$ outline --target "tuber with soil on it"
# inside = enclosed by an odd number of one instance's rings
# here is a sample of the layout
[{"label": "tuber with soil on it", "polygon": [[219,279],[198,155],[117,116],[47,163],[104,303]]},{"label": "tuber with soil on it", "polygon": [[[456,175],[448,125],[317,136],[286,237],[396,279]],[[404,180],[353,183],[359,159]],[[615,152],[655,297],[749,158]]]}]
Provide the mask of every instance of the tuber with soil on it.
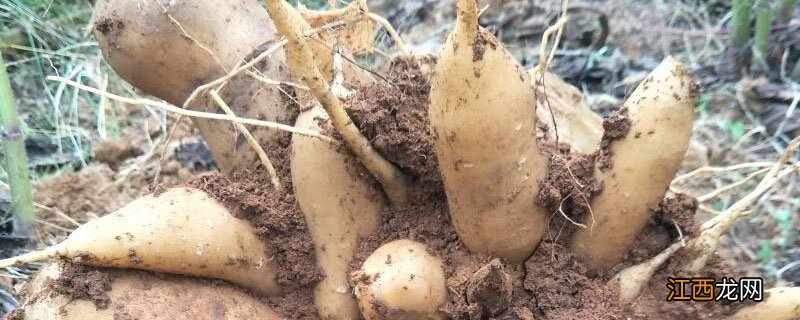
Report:
[{"label": "tuber with soil on it", "polygon": [[443,45],[431,82],[429,117],[440,170],[443,177],[452,221],[461,240],[472,252],[508,259],[519,262],[529,257],[541,238],[546,226],[545,210],[533,203],[538,190],[537,181],[544,177],[547,165],[547,157],[541,154],[536,143],[536,101],[528,75],[492,34],[477,25],[478,8],[475,0],[459,0],[456,26]]},{"label": "tuber with soil on it", "polygon": [[[370,16],[364,1],[326,12],[298,10],[281,0],[266,0],[267,11],[254,2],[100,0],[95,32],[111,65],[138,88],[179,105],[200,85],[225,75],[232,67],[278,42],[283,44],[270,59],[231,78],[221,95],[239,116],[291,122],[299,128],[333,132],[331,141],[258,130],[258,142],[281,159],[275,162],[282,184],[293,187],[279,192],[266,186],[260,172],[237,173],[258,165],[236,141],[238,133],[229,123],[197,122],[218,162],[232,181],[196,185],[204,190],[178,188],[141,198],[116,212],[83,225],[59,245],[0,262],[0,267],[60,256],[81,264],[62,264],[149,270],[99,270],[112,280],[99,293],[111,297],[107,309],[97,309],[89,300],[59,292],[43,277],[69,283],[67,275],[48,276],[50,267],[29,282],[32,288],[24,305],[27,319],[115,319],[119,311],[138,319],[230,318],[255,319],[298,318],[320,319],[553,319],[620,316],[669,317],[712,313],[705,310],[662,311],[676,305],[641,306],[646,302],[663,299],[652,278],[667,261],[681,263],[675,252],[682,249],[660,224],[649,229],[650,208],[660,203],[686,148],[691,130],[694,85],[685,69],[672,58],[665,59],[626,101],[623,121],[605,123],[587,105],[579,90],[542,68],[526,72],[491,34],[477,25],[478,9],[474,0],[459,0],[457,23],[438,58],[407,57],[383,79],[362,71],[349,58],[371,46],[374,29],[364,21]],[[571,228],[541,242],[551,213],[553,223],[584,212],[549,212],[535,203],[542,179],[553,173],[572,174],[570,161],[577,159],[584,168],[579,178],[606,184],[600,196],[586,199],[585,229]],[[743,308],[733,317],[759,315],[765,311],[796,318],[796,288],[774,291],[764,303]],[[206,280],[157,273],[170,273],[225,280],[263,296],[260,302],[228,285],[211,284]],[[258,71],[280,83],[290,77],[303,84],[281,88],[256,81],[246,73]],[[202,94],[187,107],[219,112]],[[654,241],[635,241],[644,229],[660,233]],[[631,248],[638,265],[619,261]],[[623,270],[609,280],[596,274],[610,270]],[[566,167],[551,164],[562,156]],[[537,124],[548,127],[538,138]],[[247,217],[250,224],[233,216],[231,212]],[[377,93],[392,97],[368,97]]]},{"label": "tuber with soil on it", "polygon": [[[23,315],[20,320],[105,320],[134,319],[141,320],[174,319],[210,320],[225,319],[247,319],[276,320],[281,319],[276,313],[257,299],[230,285],[198,280],[182,276],[153,274],[141,271],[104,269],[90,273],[94,277],[80,278],[86,275],[65,273],[65,266],[53,263],[46,266],[25,285],[25,302],[21,307]],[[89,300],[85,298],[75,298],[80,295],[90,295]]]},{"label": "tuber with soil on it", "polygon": [[755,304],[743,307],[725,320],[758,320],[762,319],[781,320],[793,320],[800,319],[800,287],[778,287],[765,290],[763,301]]},{"label": "tuber with soil on it", "polygon": [[[384,205],[383,197],[375,184],[351,154],[338,150],[336,146],[320,140],[295,134],[292,138],[291,171],[295,195],[303,213],[316,248],[315,252],[317,263],[325,277],[316,286],[314,292],[314,302],[322,319],[359,319],[359,311],[349,285],[349,266],[355,249],[359,240],[371,234],[376,230],[380,213]],[[318,122],[328,121],[325,111],[318,105],[298,116],[296,127],[320,129]]]},{"label": "tuber with soil on it", "polygon": [[262,295],[275,295],[280,292],[275,277],[275,266],[272,261],[270,251],[249,223],[235,217],[221,204],[200,190],[185,188],[174,188],[157,195],[153,194],[137,199],[117,211],[91,221],[74,230],[67,239],[58,244],[17,257],[0,260],[0,268],[42,260],[53,257],[61,257],[92,266],[136,269],[227,280]]},{"label": "tuber with soil on it", "polygon": [[425,245],[411,240],[403,239],[387,243],[375,250],[364,262],[361,269],[353,273],[354,290],[361,312],[366,320],[394,319],[403,320],[426,320],[447,319],[440,309],[445,305],[447,297],[447,290],[442,262],[440,258],[433,255]]},{"label": "tuber with soil on it", "polygon": [[591,201],[592,212],[584,218],[583,224],[589,227],[574,232],[571,247],[573,252],[590,270],[606,270],[616,265],[629,249],[651,215],[651,207],[658,204],[662,199],[684,156],[691,136],[694,110],[694,97],[699,89],[686,69],[672,57],[667,57],[634,91],[622,105],[631,125],[622,139],[611,142],[609,151],[613,166],[602,171],[603,191]]},{"label": "tuber with soil on it", "polygon": [[[171,1],[163,0],[143,1],[121,0],[100,0],[95,6],[93,36],[98,42],[106,61],[119,76],[140,90],[175,105],[206,112],[219,112],[220,108],[204,95],[197,96],[185,106],[186,101],[196,88],[223,76],[242,60],[274,45],[280,37],[271,22],[264,18],[267,12],[256,1],[216,0],[193,1],[183,0]],[[244,72],[230,79],[220,94],[237,116],[280,122],[290,122],[291,98],[276,85],[265,85]],[[231,123],[221,121],[193,118],[193,122],[199,129],[221,171],[230,174],[255,167],[259,160],[257,153],[245,143]],[[272,53],[267,61],[258,65],[257,70],[266,77],[276,81],[286,81],[289,77],[281,50]],[[275,140],[277,131],[264,128],[251,128],[251,133],[261,145],[270,146]]]}]

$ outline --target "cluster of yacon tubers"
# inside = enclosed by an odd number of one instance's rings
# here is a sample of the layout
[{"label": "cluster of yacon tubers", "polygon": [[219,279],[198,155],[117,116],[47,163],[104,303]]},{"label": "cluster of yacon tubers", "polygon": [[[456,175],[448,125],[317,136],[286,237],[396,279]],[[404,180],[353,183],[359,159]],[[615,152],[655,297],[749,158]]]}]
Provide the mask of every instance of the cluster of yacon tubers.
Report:
[{"label": "cluster of yacon tubers", "polygon": [[[101,0],[96,3],[94,33],[110,66],[122,77],[142,91],[186,108],[218,113],[218,106],[195,89],[227,74],[242,62],[277,44],[284,45],[251,71],[230,76],[225,87],[215,89],[237,115],[279,122],[291,120],[288,100],[307,105],[296,118],[295,127],[323,132],[323,122],[331,125],[341,135],[343,147],[320,138],[294,134],[291,143],[290,167],[293,191],[315,245],[316,263],[324,276],[314,289],[314,303],[322,319],[444,319],[448,293],[443,259],[422,243],[402,238],[381,245],[351,274],[351,263],[360,240],[376,232],[384,206],[402,207],[409,202],[409,178],[371,146],[344,109],[347,87],[378,82],[367,72],[341,62],[342,57],[369,50],[362,37],[373,32],[364,0],[327,13],[296,9],[283,0],[266,0],[266,8],[251,0],[196,1],[178,0]],[[478,26],[478,9],[475,0],[458,0],[456,22],[440,53],[431,81],[429,119],[452,222],[459,238],[479,262],[492,260],[474,273],[467,290],[469,303],[485,302],[482,315],[493,316],[503,311],[512,294],[513,280],[503,267],[527,261],[546,231],[549,211],[535,202],[540,180],[547,174],[549,157],[537,143],[537,121],[551,124],[546,135],[568,145],[579,154],[599,153],[603,136],[602,119],[588,108],[578,90],[542,69],[524,70],[491,33]],[[116,319],[120,312],[137,319],[218,319],[215,312],[222,307],[225,319],[279,319],[267,306],[230,285],[212,285],[186,276],[223,280],[265,297],[280,295],[272,253],[247,222],[239,219],[204,191],[188,188],[176,188],[136,200],[121,209],[79,227],[63,243],[0,262],[1,267],[59,257],[90,266],[112,268],[111,308],[99,309],[89,302],[54,293],[49,280],[61,278],[59,264],[50,264],[28,283],[23,319]],[[591,271],[606,271],[619,264],[650,217],[650,208],[661,201],[684,156],[691,134],[696,87],[685,67],[669,56],[635,90],[622,106],[631,125],[627,134],[607,146],[614,166],[595,170],[605,189],[590,201],[591,210],[571,240],[571,251]],[[194,119],[223,173],[232,174],[257,165],[258,154],[239,140],[235,126],[215,120]],[[634,302],[655,271],[683,247],[677,243],[647,262],[626,268],[608,281],[624,304]],[[738,310],[730,319],[795,319],[800,317],[799,288],[772,288],[764,302]],[[252,128],[252,134],[263,147],[273,146],[278,135],[274,129]],[[345,35],[317,28],[338,19],[355,20],[359,28],[345,28]],[[263,78],[273,79],[274,85],[264,85]],[[158,277],[146,271],[172,274]],[[479,285],[486,278],[495,286]]]}]

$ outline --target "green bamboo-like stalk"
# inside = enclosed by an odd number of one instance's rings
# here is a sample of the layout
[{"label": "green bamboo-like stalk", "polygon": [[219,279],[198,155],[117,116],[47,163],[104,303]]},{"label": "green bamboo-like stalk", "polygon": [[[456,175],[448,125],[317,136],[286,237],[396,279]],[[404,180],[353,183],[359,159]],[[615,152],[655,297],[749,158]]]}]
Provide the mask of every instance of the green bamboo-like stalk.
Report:
[{"label": "green bamboo-like stalk", "polygon": [[768,49],[768,41],[772,33],[773,11],[772,7],[765,1],[758,6],[756,13],[755,31],[753,41],[753,49],[756,60],[762,63],[765,63]]},{"label": "green bamboo-like stalk", "polygon": [[754,0],[732,0],[732,12],[731,37],[732,42],[736,45],[743,46],[747,44],[750,36],[750,12],[754,2]]},{"label": "green bamboo-like stalk", "polygon": [[12,207],[13,213],[17,215],[23,230],[16,230],[23,232],[27,231],[34,221],[32,195],[28,172],[24,142],[20,127],[21,122],[15,105],[5,65],[0,51],[0,138],[2,142],[5,159],[4,165],[7,172],[10,186]]},{"label": "green bamboo-like stalk", "polygon": [[783,0],[781,5],[780,20],[781,23],[789,23],[793,17],[797,4],[797,0]]}]

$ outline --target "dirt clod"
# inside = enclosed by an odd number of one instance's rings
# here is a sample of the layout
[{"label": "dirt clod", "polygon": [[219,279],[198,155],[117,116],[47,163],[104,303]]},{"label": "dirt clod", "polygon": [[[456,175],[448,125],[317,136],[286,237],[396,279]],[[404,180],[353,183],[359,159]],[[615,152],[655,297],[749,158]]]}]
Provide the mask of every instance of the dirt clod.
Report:
[{"label": "dirt clod", "polygon": [[54,291],[73,299],[91,300],[97,308],[104,309],[108,307],[111,301],[107,293],[111,288],[112,279],[110,275],[100,270],[86,266],[65,261],[61,261],[61,273],[58,278],[50,281],[52,282],[47,285],[52,287]]},{"label": "dirt clod", "polygon": [[469,302],[471,310],[471,316],[479,318],[493,316],[505,311],[510,304],[512,299],[513,289],[513,281],[511,276],[505,269],[502,263],[499,259],[494,259],[487,264],[483,266],[473,275],[468,284],[467,289],[467,301]]},{"label": "dirt clod", "polygon": [[389,161],[420,182],[420,186],[432,189],[441,189],[442,179],[438,169],[437,159],[433,146],[433,138],[429,128],[428,111],[431,73],[435,64],[435,56],[425,56],[419,59],[400,58],[393,61],[386,77],[388,81],[378,80],[372,84],[357,89],[355,94],[347,100],[346,109],[359,129],[378,151]]},{"label": "dirt clod", "polygon": [[613,168],[613,154],[610,147],[612,141],[621,139],[625,137],[630,129],[631,124],[628,118],[627,109],[623,108],[604,118],[603,123],[604,133],[600,144],[600,148],[598,156],[598,167],[603,171]]}]

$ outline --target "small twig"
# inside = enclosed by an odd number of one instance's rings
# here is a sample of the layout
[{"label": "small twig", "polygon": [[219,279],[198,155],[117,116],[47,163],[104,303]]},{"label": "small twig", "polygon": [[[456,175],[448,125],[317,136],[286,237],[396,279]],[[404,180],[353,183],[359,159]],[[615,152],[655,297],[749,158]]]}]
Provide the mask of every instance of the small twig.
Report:
[{"label": "small twig", "polygon": [[[266,153],[252,134],[245,126],[239,123],[234,123],[235,128],[242,134],[250,145],[258,155],[262,164],[270,175],[271,177],[271,181],[276,192],[280,192],[282,188],[278,175],[272,163]],[[236,116],[233,111],[215,90],[213,90],[208,93],[216,104],[227,114],[231,116]]]},{"label": "small twig", "polygon": [[721,194],[733,189],[751,180],[759,175],[769,171],[769,168],[763,168],[752,173],[745,178],[717,189],[713,191],[703,195],[696,197],[697,201],[702,203],[710,200],[720,195]]},{"label": "small twig", "polygon": [[690,272],[698,272],[703,268],[710,257],[719,245],[719,240],[720,236],[730,229],[734,222],[744,215],[745,209],[768,191],[783,178],[800,169],[800,164],[792,164],[788,168],[784,168],[785,165],[800,145],[800,136],[794,138],[786,148],[780,158],[776,161],[762,180],[754,190],[740,199],[723,212],[706,222],[701,227],[701,233],[699,237],[692,239],[687,247],[696,256],[690,257],[690,260],[684,264],[684,269]]},{"label": "small twig", "polygon": [[309,90],[307,86],[305,86],[291,82],[281,81],[270,79],[261,74],[255,72],[247,69],[246,73],[258,81],[267,85],[271,85],[280,88],[281,84],[302,90]]},{"label": "small twig", "polygon": [[773,166],[775,162],[750,162],[746,163],[739,164],[723,167],[715,167],[705,166],[694,170],[686,174],[679,176],[672,180],[671,184],[673,185],[682,181],[703,173],[718,173],[743,169],[750,168],[760,168]]},{"label": "small twig", "polygon": [[568,221],[574,225],[580,227],[584,229],[588,228],[585,224],[579,223],[570,218],[564,211],[563,208],[563,204],[571,195],[571,194],[562,199],[559,205],[558,212]]},{"label": "small twig", "polygon": [[224,114],[210,113],[185,109],[180,108],[161,101],[139,98],[129,98],[110,93],[69,80],[54,76],[48,76],[46,80],[61,82],[79,89],[93,93],[120,102],[135,105],[148,105],[166,110],[166,111],[191,117],[227,121],[237,123],[264,127],[276,129],[320,139],[327,142],[333,142],[333,139],[313,130],[305,129],[270,121],[245,118]]},{"label": "small twig", "polygon": [[166,158],[168,147],[170,143],[177,131],[180,122],[184,119],[184,115],[178,115],[177,119],[173,123],[173,124],[165,141],[159,157],[153,179],[153,185],[158,184],[163,162]]},{"label": "small twig", "polygon": [[411,51],[408,48],[396,30],[391,24],[390,22],[383,17],[377,14],[370,12],[364,12],[368,17],[382,26],[384,30],[386,30],[395,43],[395,44],[402,55],[409,55]]}]

